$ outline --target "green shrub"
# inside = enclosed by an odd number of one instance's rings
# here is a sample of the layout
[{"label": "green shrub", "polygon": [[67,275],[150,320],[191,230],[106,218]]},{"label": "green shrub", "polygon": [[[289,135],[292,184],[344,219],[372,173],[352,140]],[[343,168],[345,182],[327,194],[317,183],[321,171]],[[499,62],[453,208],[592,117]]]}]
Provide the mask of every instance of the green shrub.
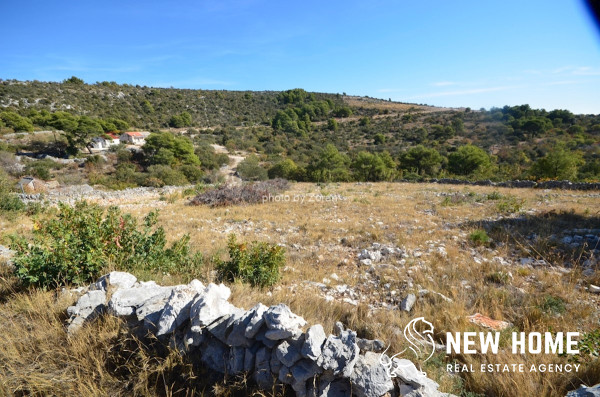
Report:
[{"label": "green shrub", "polygon": [[192,165],[182,165],[179,170],[183,173],[188,181],[193,184],[198,182],[202,180],[204,173],[200,168],[200,167]]},{"label": "green shrub", "polygon": [[16,212],[21,211],[25,209],[25,205],[19,198],[16,194],[11,193],[8,193],[0,195],[0,211],[9,212]]},{"label": "green shrub", "polygon": [[118,207],[112,207],[106,210],[99,206],[82,201],[71,207],[65,204],[59,204],[58,216],[36,222],[31,243],[22,237],[13,235],[11,247],[16,251],[14,262],[16,274],[25,285],[52,287],[69,284],[80,284],[92,281],[108,266],[121,270],[131,271],[135,269],[167,272],[180,270],[191,271],[201,265],[201,256],[192,255],[189,248],[189,236],[185,236],[167,248],[165,232],[162,227],[152,228],[157,222],[158,212],[152,211],[144,219],[143,228],[138,229],[137,221],[129,214],[122,214]]},{"label": "green shrub", "polygon": [[501,199],[505,197],[497,191],[493,191],[492,193],[486,195],[487,200],[493,200],[493,201]]},{"label": "green shrub", "polygon": [[577,358],[592,360],[597,360],[600,356],[600,328],[593,331],[589,332],[583,334],[578,343],[578,349],[580,353]]},{"label": "green shrub", "polygon": [[47,209],[40,202],[36,201],[28,202],[25,206],[25,211],[27,215],[32,216],[37,215],[42,213]]},{"label": "green shrub", "polygon": [[39,163],[35,162],[37,163],[32,163],[27,165],[24,171],[28,174],[46,181],[50,179],[51,177],[49,169],[45,164]]},{"label": "green shrub", "polygon": [[268,178],[267,170],[262,167],[259,163],[258,157],[254,155],[250,155],[237,166],[237,171],[241,178],[244,180],[254,181],[265,180]]},{"label": "green shrub", "polygon": [[167,185],[172,186],[176,186],[185,185],[189,183],[185,175],[180,171],[174,169],[167,165],[153,165],[148,168],[148,173],[147,178],[144,184],[148,186],[159,187]]},{"label": "green shrub", "polygon": [[473,243],[477,245],[486,245],[490,242],[490,238],[485,230],[480,229],[473,232],[469,235],[469,240]]},{"label": "green shrub", "polygon": [[558,315],[564,313],[566,310],[566,306],[564,301],[562,298],[550,295],[546,295],[542,300],[539,306],[541,310],[546,313]]},{"label": "green shrub", "polygon": [[524,204],[524,200],[511,195],[505,196],[500,199],[496,206],[497,210],[501,213],[506,214],[510,214],[520,212]]},{"label": "green shrub", "polygon": [[265,287],[274,285],[280,278],[280,267],[282,267],[285,261],[285,252],[282,247],[264,242],[259,242],[255,241],[249,244],[245,243],[237,243],[235,234],[229,235],[228,248],[230,260],[226,262],[220,261],[217,265],[217,269],[221,278],[230,281],[239,280],[250,283],[253,286]]}]

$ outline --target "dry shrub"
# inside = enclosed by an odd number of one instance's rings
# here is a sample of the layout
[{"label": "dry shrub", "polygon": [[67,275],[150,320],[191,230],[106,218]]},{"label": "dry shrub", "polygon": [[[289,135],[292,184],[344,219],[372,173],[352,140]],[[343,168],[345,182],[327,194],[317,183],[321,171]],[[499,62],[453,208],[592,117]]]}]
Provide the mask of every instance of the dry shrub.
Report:
[{"label": "dry shrub", "polygon": [[289,187],[289,182],[284,179],[275,179],[266,181],[238,186],[227,185],[223,185],[215,189],[207,191],[198,195],[190,201],[190,205],[208,205],[212,207],[226,206],[244,204],[253,204],[262,203],[266,197],[285,191]]}]

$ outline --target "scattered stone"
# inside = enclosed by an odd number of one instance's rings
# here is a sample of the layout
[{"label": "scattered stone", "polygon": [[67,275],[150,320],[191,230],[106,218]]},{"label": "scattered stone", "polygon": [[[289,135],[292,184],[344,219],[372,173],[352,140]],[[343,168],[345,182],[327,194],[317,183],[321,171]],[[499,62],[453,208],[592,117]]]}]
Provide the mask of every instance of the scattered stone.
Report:
[{"label": "scattered stone", "polygon": [[277,358],[281,363],[289,368],[293,366],[296,362],[302,358],[299,350],[294,346],[287,341],[284,341],[280,344],[279,344],[275,350],[275,354]]},{"label": "scattered stone", "polygon": [[269,308],[261,303],[258,303],[255,307],[251,309],[253,312],[245,329],[245,337],[250,338],[254,338],[264,323],[264,319],[263,315],[267,310]]},{"label": "scattered stone", "polygon": [[229,357],[229,361],[227,367],[228,373],[235,375],[244,371],[245,357],[245,348],[241,347],[232,347],[230,351]]},{"label": "scattered stone", "polygon": [[217,285],[211,282],[203,292],[196,297],[193,302],[190,309],[190,317],[193,330],[197,330],[210,324],[220,318],[233,312],[234,306],[227,301],[231,293],[230,289],[223,284]]},{"label": "scattered stone", "polygon": [[317,360],[321,354],[321,351],[323,344],[327,338],[327,337],[321,324],[316,324],[308,329],[306,333],[306,339],[301,351],[302,356],[309,359]]},{"label": "scattered stone", "polygon": [[172,332],[190,318],[190,309],[195,296],[202,292],[204,288],[203,284],[198,280],[194,280],[188,285],[174,287],[165,305],[158,323],[158,328],[157,337]]},{"label": "scattered stone", "polygon": [[316,375],[322,372],[321,370],[312,360],[302,359],[295,365],[291,369],[292,375],[297,382],[305,382]]},{"label": "scattered stone", "polygon": [[345,326],[341,322],[337,321],[334,325],[333,330],[335,335],[336,335],[340,336],[343,331],[345,330]]},{"label": "scattered stone", "polygon": [[205,348],[202,353],[201,358],[204,363],[211,369],[220,373],[226,373],[226,364],[229,360],[229,350],[227,346],[214,339],[211,339],[210,343],[207,343]]},{"label": "scattered stone", "polygon": [[529,257],[527,258],[521,258],[519,263],[523,266],[547,266],[548,264],[545,260],[541,259],[537,259]]},{"label": "scattered stone", "polygon": [[[147,282],[142,282],[129,288],[121,288],[113,293],[108,304],[109,311],[118,316],[130,316],[136,314],[140,317],[144,318],[152,314],[156,313],[154,305],[156,303],[157,308],[163,309],[164,305],[160,306],[160,304],[166,302],[171,292],[171,287],[163,287],[158,285],[152,281]],[[137,314],[136,310],[141,309],[144,305],[146,308]]]},{"label": "scattered stone", "polygon": [[571,391],[567,393],[566,397],[600,397],[600,383],[593,386],[588,387],[584,385],[581,385],[578,389]]},{"label": "scattered stone", "polygon": [[452,299],[436,291],[432,291],[425,289],[420,289],[418,292],[419,298],[422,298],[427,295],[430,294],[436,295],[443,299],[445,301],[449,303],[452,303],[453,301]]},{"label": "scattered stone", "polygon": [[[230,314],[222,316],[207,326],[206,329],[209,333],[222,342],[226,344],[229,335],[233,326],[234,322],[240,318],[244,314],[244,310],[236,307],[233,307]],[[193,330],[195,328],[192,326]]]},{"label": "scattered stone", "polygon": [[126,272],[114,271],[100,277],[97,282],[93,285],[91,289],[102,290],[106,291],[110,285],[111,286],[117,288],[132,288],[137,281],[137,278],[133,275]]},{"label": "scattered stone", "polygon": [[385,345],[383,341],[379,340],[372,340],[361,338],[357,338],[357,345],[358,345],[361,352],[373,352],[378,353],[383,352],[384,348],[385,350]]},{"label": "scattered stone", "polygon": [[331,380],[329,379],[320,379],[319,386],[317,394],[316,392],[317,397],[346,397],[351,395],[352,391],[352,386],[348,380],[344,379]]},{"label": "scattered stone", "polygon": [[254,379],[260,388],[269,389],[273,383],[273,378],[271,374],[270,363],[269,363],[271,354],[268,348],[262,346],[256,353],[255,358],[255,362]]},{"label": "scattered stone", "polygon": [[597,294],[600,294],[600,287],[592,284],[590,284],[589,288],[589,292]]},{"label": "scattered stone", "polygon": [[342,331],[339,336],[330,335],[327,339],[322,349],[322,353],[317,362],[318,365],[325,370],[331,370],[334,375],[341,375],[348,378],[351,374],[359,354],[359,348],[356,342],[356,333],[352,331]]},{"label": "scattered stone", "polygon": [[412,308],[416,302],[416,296],[413,294],[408,294],[402,301],[400,305],[400,309],[403,311],[410,312]]},{"label": "scattered stone", "polygon": [[350,378],[354,387],[353,392],[359,397],[377,397],[381,396],[394,388],[392,380],[380,362],[380,355],[372,352],[368,352],[363,356],[359,356],[354,368],[354,370]]},{"label": "scattered stone", "polygon": [[396,358],[392,359],[393,367],[392,372],[398,379],[407,384],[405,387],[400,387],[401,396],[408,396],[415,397],[424,396],[429,397],[448,396],[438,391],[439,384],[430,379],[410,361],[406,359],[398,359]]},{"label": "scattered stone", "polygon": [[[311,326],[306,333],[300,332],[307,321],[296,315],[284,304],[268,307],[258,304],[248,311],[238,308],[227,302],[231,291],[225,285],[209,284],[206,288],[197,279],[187,285],[162,287],[153,282],[136,282],[125,274],[112,274],[99,279],[97,290],[81,289],[87,292],[67,311],[71,317],[69,327],[79,327],[86,318],[108,306],[109,312],[133,320],[143,321],[146,329],[158,336],[170,334],[169,339],[161,339],[182,354],[197,354],[207,368],[218,373],[229,374],[249,373],[262,389],[272,389],[275,381],[290,385],[298,396],[316,395],[323,396],[379,396],[393,389],[392,381],[379,361],[380,352],[385,344],[379,340],[358,339],[355,332],[348,330],[339,321],[335,327],[337,335],[326,337],[322,325]],[[405,384],[399,386],[414,396],[438,395],[437,384],[424,376],[415,380],[404,373]],[[111,291],[113,285],[119,285],[106,305],[106,289]],[[125,281],[118,281],[122,275]]]},{"label": "scattered stone", "polygon": [[594,275],[595,271],[593,268],[587,268],[582,271],[582,275],[585,277],[592,277]]},{"label": "scattered stone", "polygon": [[72,333],[79,329],[86,321],[89,321],[105,310],[106,304],[106,293],[102,289],[97,291],[90,291],[79,298],[75,306],[71,306],[66,310],[70,317],[67,329],[69,333]]},{"label": "scattered stone", "polygon": [[363,249],[360,253],[358,257],[359,260],[369,260],[373,262],[378,262],[381,260],[382,256],[381,252],[377,250],[372,250],[370,251],[366,249]]},{"label": "scattered stone", "polygon": [[268,329],[268,330],[265,334],[266,339],[277,340],[286,339],[294,335],[301,333],[301,327],[307,324],[303,318],[292,313],[288,306],[284,304],[279,304],[274,306],[269,307],[263,316]]},{"label": "scattered stone", "polygon": [[483,327],[498,331],[505,329],[513,325],[507,321],[494,320],[489,317],[483,315],[479,313],[475,314],[467,317],[468,321]]}]

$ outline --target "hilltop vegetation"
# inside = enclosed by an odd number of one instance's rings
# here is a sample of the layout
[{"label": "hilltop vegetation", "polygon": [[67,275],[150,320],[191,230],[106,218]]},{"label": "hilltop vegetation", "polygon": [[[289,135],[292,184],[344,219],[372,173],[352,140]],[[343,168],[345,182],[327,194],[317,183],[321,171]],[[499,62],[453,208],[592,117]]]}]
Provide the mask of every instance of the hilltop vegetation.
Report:
[{"label": "hilltop vegetation", "polygon": [[[40,129],[61,130],[63,138],[43,148],[63,156],[86,150],[91,138],[113,130],[146,129],[155,132],[170,131],[152,139],[154,148],[133,156],[114,158],[95,182],[112,187],[128,184],[194,183],[224,162],[223,157],[219,160],[208,144],[223,144],[230,152],[243,151],[256,154],[240,164],[241,177],[251,180],[280,177],[300,181],[386,181],[440,177],[456,177],[468,179],[562,179],[592,181],[600,179],[600,115],[576,115],[566,110],[533,109],[528,105],[478,110],[437,108],[335,94],[310,93],[300,89],[278,92],[241,92],[154,88],[103,82],[90,85],[73,76],[62,83],[0,81],[0,133]],[[170,174],[169,181],[154,177],[131,177],[136,173],[153,173]],[[4,151],[28,148],[18,143]],[[184,146],[185,159],[177,158],[177,153]],[[179,143],[174,147],[175,134]],[[174,175],[167,167],[179,174]]]}]

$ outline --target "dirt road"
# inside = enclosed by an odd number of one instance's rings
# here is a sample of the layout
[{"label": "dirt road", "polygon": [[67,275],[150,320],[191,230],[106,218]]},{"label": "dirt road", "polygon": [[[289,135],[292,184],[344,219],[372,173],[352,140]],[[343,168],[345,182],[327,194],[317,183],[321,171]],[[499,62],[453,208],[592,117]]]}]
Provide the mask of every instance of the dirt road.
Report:
[{"label": "dirt road", "polygon": [[230,154],[228,150],[224,146],[215,144],[210,144],[214,149],[216,153],[224,153],[228,155],[230,160],[228,164],[222,166],[219,171],[225,178],[226,183],[231,184],[241,184],[242,182],[241,178],[236,174],[239,163],[243,161],[246,157],[247,153],[239,151],[234,155]]}]

